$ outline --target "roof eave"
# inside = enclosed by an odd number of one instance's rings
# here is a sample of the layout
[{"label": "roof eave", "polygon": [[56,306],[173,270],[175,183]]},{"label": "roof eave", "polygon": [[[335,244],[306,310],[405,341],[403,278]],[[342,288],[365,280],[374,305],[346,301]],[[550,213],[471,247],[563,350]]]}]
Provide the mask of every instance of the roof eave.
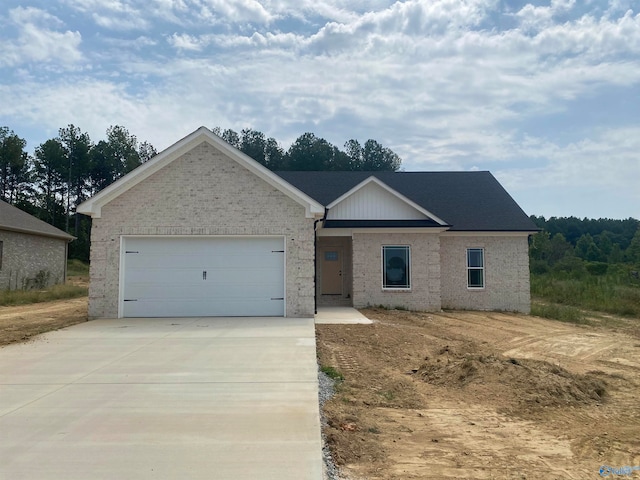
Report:
[{"label": "roof eave", "polygon": [[0,230],[10,231],[14,232],[46,237],[50,238],[54,238],[70,242],[76,239],[74,236],[64,233],[59,234],[43,232],[41,231],[16,227],[0,225]]},{"label": "roof eave", "polygon": [[107,187],[93,197],[78,205],[77,212],[96,218],[101,218],[101,210],[103,206],[125,192],[198,145],[203,142],[207,142],[215,148],[224,152],[228,156],[305,208],[305,216],[309,219],[324,215],[324,206],[250,157],[230,145],[205,127],[201,127],[196,130],[163,151],[155,157]]}]

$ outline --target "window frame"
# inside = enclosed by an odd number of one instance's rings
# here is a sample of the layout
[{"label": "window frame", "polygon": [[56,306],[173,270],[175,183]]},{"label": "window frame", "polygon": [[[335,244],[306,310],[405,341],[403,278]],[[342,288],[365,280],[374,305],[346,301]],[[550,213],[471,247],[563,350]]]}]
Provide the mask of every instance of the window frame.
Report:
[{"label": "window frame", "polygon": [[[470,247],[466,249],[466,262],[467,284],[467,289],[472,290],[484,290],[486,287],[486,268],[485,249],[482,247]],[[481,252],[481,266],[470,266],[470,252]],[[482,285],[472,285],[470,275],[472,271],[480,271],[481,275]]]},{"label": "window frame", "polygon": [[[411,273],[412,269],[411,264],[411,245],[381,245],[381,271],[382,291],[411,291]],[[386,268],[385,261],[386,259],[385,250],[389,248],[401,248],[406,250],[406,255],[407,259],[406,264],[407,270],[405,274],[406,276],[406,285],[387,285],[386,280]]]}]

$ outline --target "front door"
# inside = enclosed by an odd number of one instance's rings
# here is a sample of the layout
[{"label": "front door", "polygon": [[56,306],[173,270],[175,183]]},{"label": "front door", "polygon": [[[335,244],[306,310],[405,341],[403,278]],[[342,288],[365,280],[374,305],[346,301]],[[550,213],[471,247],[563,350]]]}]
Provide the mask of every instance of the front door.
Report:
[{"label": "front door", "polygon": [[343,266],[342,249],[337,247],[328,247],[323,250],[322,259],[322,279],[321,286],[323,295],[342,295],[342,272]]}]

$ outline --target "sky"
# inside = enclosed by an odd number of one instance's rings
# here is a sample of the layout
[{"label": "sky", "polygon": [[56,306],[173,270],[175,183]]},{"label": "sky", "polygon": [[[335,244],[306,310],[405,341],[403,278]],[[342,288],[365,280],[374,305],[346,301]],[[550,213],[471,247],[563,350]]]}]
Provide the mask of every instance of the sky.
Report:
[{"label": "sky", "polygon": [[640,218],[640,0],[562,0],[540,1],[498,0],[263,0],[2,0],[0,7],[0,126],[7,126],[26,141],[28,153],[72,123],[98,142],[110,125],[122,125],[141,141],[148,141],[160,151],[201,126],[257,130],[277,139],[285,149],[300,135],[309,131],[341,148],[348,139],[374,139],[401,155],[403,171],[491,171],[527,214],[597,218]]}]

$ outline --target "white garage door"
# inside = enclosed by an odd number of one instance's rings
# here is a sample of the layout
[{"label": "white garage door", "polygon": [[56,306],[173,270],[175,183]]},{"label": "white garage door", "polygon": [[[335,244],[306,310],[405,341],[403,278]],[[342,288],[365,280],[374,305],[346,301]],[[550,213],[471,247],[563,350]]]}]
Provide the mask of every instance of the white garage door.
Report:
[{"label": "white garage door", "polygon": [[277,237],[124,237],[122,250],[123,262],[122,316],[129,317],[231,316],[284,316],[284,238]]}]

